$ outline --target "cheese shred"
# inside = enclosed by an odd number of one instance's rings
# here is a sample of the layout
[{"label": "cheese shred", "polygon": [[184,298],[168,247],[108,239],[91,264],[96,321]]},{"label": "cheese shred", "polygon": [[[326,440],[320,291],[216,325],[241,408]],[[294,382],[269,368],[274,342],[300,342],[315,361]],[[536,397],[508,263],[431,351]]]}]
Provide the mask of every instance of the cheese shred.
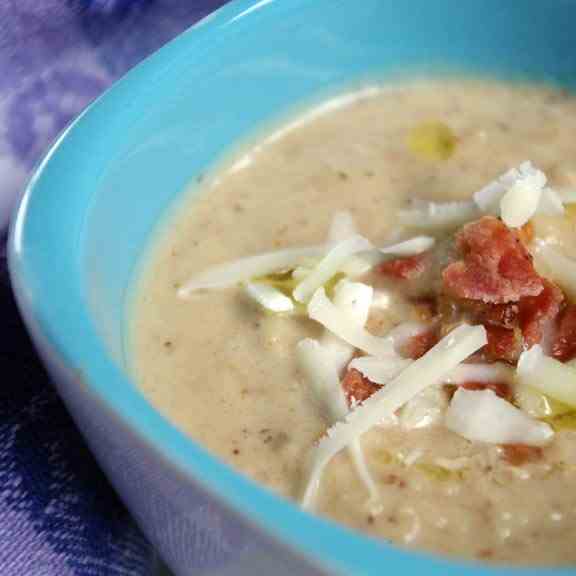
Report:
[{"label": "cheese shred", "polygon": [[381,421],[429,386],[440,383],[445,376],[463,361],[487,343],[486,331],[483,326],[461,325],[447,335],[423,356],[415,361],[385,386],[380,389],[348,415],[345,420],[332,426],[314,450],[310,474],[303,496],[302,503],[304,507],[310,507],[320,484],[323,471],[333,457]]},{"label": "cheese shred", "polygon": [[367,251],[373,248],[371,243],[365,238],[359,235],[355,235],[335,245],[318,264],[316,268],[294,288],[293,296],[295,300],[302,303],[308,300],[317,289],[323,285],[339,271],[341,266],[351,257],[356,254],[363,251]]}]

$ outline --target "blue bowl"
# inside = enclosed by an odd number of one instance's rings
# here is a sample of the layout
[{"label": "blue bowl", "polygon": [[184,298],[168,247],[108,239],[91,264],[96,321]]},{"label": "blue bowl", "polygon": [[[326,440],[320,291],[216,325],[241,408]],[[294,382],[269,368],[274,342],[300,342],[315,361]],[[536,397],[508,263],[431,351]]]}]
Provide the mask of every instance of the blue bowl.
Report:
[{"label": "blue bowl", "polygon": [[[235,142],[250,135],[256,127],[279,119],[295,106],[309,103],[357,83],[409,74],[432,74],[448,71],[550,81],[570,88],[576,80],[576,52],[573,42],[576,2],[569,0],[548,1],[376,0],[239,0],[224,7],[136,68],[99,100],[60,137],[32,179],[14,220],[10,242],[10,268],[19,306],[37,346],[73,416],[110,479],[142,527],[176,574],[377,574],[397,572],[434,575],[508,574],[513,569],[493,568],[404,551],[308,515],[236,474],[178,431],[145,401],[124,369],[123,346],[127,295],[140,256],[153,229],[189,181],[215,162]],[[574,574],[573,570],[538,570],[539,574]]]}]

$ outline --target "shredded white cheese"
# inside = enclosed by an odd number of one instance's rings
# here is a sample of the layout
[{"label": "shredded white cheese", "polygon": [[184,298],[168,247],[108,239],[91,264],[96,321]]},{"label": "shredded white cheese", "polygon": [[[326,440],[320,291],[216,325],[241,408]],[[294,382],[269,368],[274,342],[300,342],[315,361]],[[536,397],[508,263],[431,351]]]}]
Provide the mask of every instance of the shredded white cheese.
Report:
[{"label": "shredded white cheese", "polygon": [[401,409],[399,415],[399,421],[402,427],[409,430],[431,426],[441,421],[448,404],[447,396],[441,385],[438,384],[427,388],[408,401]]},{"label": "shredded white cheese", "polygon": [[[344,419],[348,412],[348,408],[338,373],[332,359],[332,351],[324,349],[318,341],[311,339],[306,339],[299,342],[297,346],[297,356],[299,363],[313,390],[316,398],[326,415],[331,425],[340,420]],[[366,487],[369,495],[369,505],[377,508],[380,494],[367,466],[359,438],[349,446],[350,453],[358,475]],[[315,494],[310,493],[306,503],[306,507],[312,507],[315,499]]]},{"label": "shredded white cheese", "polygon": [[537,176],[528,176],[530,177],[519,178],[505,193],[500,201],[500,214],[503,221],[508,227],[515,228],[521,227],[530,220],[537,210],[540,202],[544,185]]},{"label": "shredded white cheese", "polygon": [[264,308],[272,312],[279,313],[288,313],[294,311],[294,305],[293,301],[279,290],[269,285],[262,283],[251,283],[249,282],[245,284],[245,291],[248,296],[254,300]]},{"label": "shredded white cheese", "polygon": [[534,255],[536,267],[544,272],[546,277],[557,283],[569,296],[576,299],[576,261],[572,260],[550,245],[545,242],[537,241],[534,244],[533,256]]},{"label": "shredded white cheese", "polygon": [[488,389],[482,390],[468,390],[460,388],[455,392],[445,416],[445,424],[447,428],[469,440],[497,444],[514,444],[518,443],[539,446],[546,444],[555,434],[548,424],[533,419],[517,408]]},{"label": "shredded white cheese", "polygon": [[[347,317],[351,323],[363,328],[368,318],[373,296],[373,288],[367,284],[352,282],[343,278],[335,287],[333,302],[334,306],[339,309],[343,316]],[[322,347],[330,353],[332,361],[338,374],[341,374],[353,356],[355,348],[340,338],[328,331],[324,331],[321,340]]]},{"label": "shredded white cheese", "polygon": [[333,301],[335,306],[353,322],[362,327],[365,325],[368,319],[372,303],[374,290],[372,286],[359,282],[353,282],[345,278],[338,282],[334,288],[334,292]]},{"label": "shredded white cheese", "polygon": [[373,335],[355,323],[329,300],[326,295],[324,288],[319,288],[314,294],[308,305],[308,314],[310,318],[318,322],[331,332],[353,346],[371,355],[380,357],[394,354],[393,342],[388,338],[381,338]]},{"label": "shredded white cheese", "polygon": [[368,273],[378,264],[382,261],[382,257],[377,250],[371,250],[354,256],[349,259],[341,266],[340,271],[348,277],[351,278],[358,278]]},{"label": "shredded white cheese", "polygon": [[412,363],[412,360],[407,359],[394,355],[384,358],[378,358],[371,356],[364,356],[353,359],[349,364],[349,368],[358,370],[364,376],[376,384],[382,385],[387,383],[395,377]]},{"label": "shredded white cheese", "polygon": [[302,280],[310,274],[311,270],[312,269],[305,266],[299,266],[295,268],[294,268],[291,275],[293,279],[298,280]]},{"label": "shredded white cheese", "polygon": [[564,213],[562,200],[558,193],[546,186],[547,180],[546,175],[540,170],[534,167],[531,162],[526,161],[516,168],[512,168],[474,194],[474,200],[479,209],[485,213],[501,216],[504,222],[511,227],[519,227],[526,223],[535,213],[540,213],[552,215],[560,215]]},{"label": "shredded white cheese", "polygon": [[460,363],[487,343],[486,332],[483,326],[461,325],[446,336],[422,357],[415,361],[390,382],[379,390],[349,414],[344,422],[338,423],[328,430],[326,435],[319,443],[314,452],[310,476],[304,494],[303,503],[309,502],[312,495],[316,493],[325,467],[333,457],[363,434],[399,408],[427,387],[441,382],[446,375]]},{"label": "shredded white cheese", "polygon": [[439,203],[431,202],[418,205],[413,208],[402,210],[398,213],[401,224],[411,227],[434,230],[451,228],[455,228],[463,224],[479,217],[480,213],[475,203],[471,201],[454,201],[456,202]]},{"label": "shredded white cheese", "polygon": [[387,290],[377,289],[374,293],[372,306],[376,309],[383,310],[390,310],[392,306],[398,298],[396,296],[392,291]]},{"label": "shredded white cheese", "polygon": [[295,268],[305,262],[310,258],[322,257],[326,250],[326,246],[311,246],[299,248],[293,248],[246,257],[211,268],[192,278],[179,288],[178,297],[186,298],[196,291],[224,288],[262,276],[272,273]]},{"label": "shredded white cheese", "polygon": [[535,168],[529,161],[525,161],[518,166],[507,171],[475,193],[473,197],[474,201],[482,212],[489,213],[496,215],[500,215],[500,203],[502,198],[506,193],[510,189],[517,183],[523,181],[531,183],[533,187],[541,189],[546,185],[547,180],[545,174],[541,171]]},{"label": "shredded white cheese", "polygon": [[317,340],[307,338],[298,342],[296,351],[299,364],[311,386],[316,398],[329,421],[334,422],[344,418],[348,411],[346,401],[341,387],[339,375],[335,368],[330,355],[320,344]]},{"label": "shredded white cheese", "polygon": [[450,373],[444,383],[458,385],[467,382],[511,382],[514,377],[514,370],[507,364],[497,362],[490,364],[462,364]]},{"label": "shredded white cheese", "polygon": [[335,245],[323,258],[312,272],[297,285],[293,292],[294,299],[299,302],[305,302],[320,287],[339,271],[343,263],[355,254],[372,249],[372,244],[365,238],[359,235],[355,235]]},{"label": "shredded white cheese", "polygon": [[544,354],[540,345],[535,345],[529,350],[522,353],[517,364],[517,379],[518,383],[538,390],[546,395],[572,407],[576,409],[576,369]]},{"label": "shredded white cheese", "polygon": [[430,327],[424,323],[412,321],[414,322],[406,322],[399,324],[393,328],[386,334],[386,338],[390,340],[396,351],[401,351],[401,348],[408,343],[410,339],[423,333],[430,329]]},{"label": "shredded white cheese", "polygon": [[429,250],[435,245],[435,238],[428,236],[416,236],[416,237],[388,246],[383,247],[379,249],[379,252],[386,255],[405,256],[410,256],[420,254]]},{"label": "shredded white cheese", "polygon": [[[341,385],[340,376],[354,354],[354,348],[328,331],[324,331],[319,345],[299,343],[301,362],[308,363],[308,379],[316,379],[317,383],[313,384],[317,395],[323,395],[323,390],[326,390],[326,396],[323,402],[326,411],[328,403],[331,407],[329,411],[331,424],[345,417],[348,412],[348,408]],[[365,284],[352,282],[343,278],[334,288],[334,305],[357,326],[363,327],[368,318],[374,288]],[[368,505],[371,511],[377,512],[381,506],[378,489],[366,463],[360,442],[359,439],[349,447],[350,454],[358,475],[364,484],[369,495]],[[309,365],[315,361],[313,354],[321,357],[316,366]],[[313,506],[315,495],[310,495],[309,506]],[[307,358],[301,357],[307,354]]]}]

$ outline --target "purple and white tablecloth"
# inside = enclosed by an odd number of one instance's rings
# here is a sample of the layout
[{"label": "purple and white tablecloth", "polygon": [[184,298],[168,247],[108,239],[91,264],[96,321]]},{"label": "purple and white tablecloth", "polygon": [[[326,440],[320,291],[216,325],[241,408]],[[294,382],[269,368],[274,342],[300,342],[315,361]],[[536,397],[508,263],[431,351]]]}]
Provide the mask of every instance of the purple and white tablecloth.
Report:
[{"label": "purple and white tablecloth", "polygon": [[0,263],[0,575],[5,576],[139,576],[151,574],[153,552],[119,502],[89,453],[48,381],[20,321],[9,286],[5,254],[6,226],[12,209],[34,165],[64,126],[118,77],[151,52],[221,4],[225,0],[0,0]]}]

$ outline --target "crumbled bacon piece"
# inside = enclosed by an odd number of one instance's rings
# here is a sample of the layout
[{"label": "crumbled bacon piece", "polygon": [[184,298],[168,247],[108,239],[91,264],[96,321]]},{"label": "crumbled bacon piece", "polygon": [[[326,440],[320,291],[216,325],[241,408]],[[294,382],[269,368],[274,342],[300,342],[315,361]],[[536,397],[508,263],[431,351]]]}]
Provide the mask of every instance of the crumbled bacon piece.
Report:
[{"label": "crumbled bacon piece", "polygon": [[519,346],[523,344],[526,349],[542,340],[546,328],[557,316],[564,298],[562,291],[555,285],[542,277],[543,290],[536,296],[526,296],[520,299],[517,303],[495,304],[472,300],[463,300],[458,303],[472,318],[472,322],[482,323],[488,331],[490,358],[495,359],[500,358],[510,362],[515,362],[520,351],[515,349],[506,354],[505,347],[507,341],[516,341],[518,333],[513,331],[520,330],[523,341],[516,342]]},{"label": "crumbled bacon piece", "polygon": [[503,451],[503,459],[513,466],[520,466],[528,462],[536,461],[542,458],[543,454],[543,449],[540,447],[521,444],[510,444],[506,445],[502,445],[501,447]]},{"label": "crumbled bacon piece", "polygon": [[509,329],[494,325],[487,324],[485,327],[488,342],[484,348],[480,351],[486,359],[492,361],[501,360],[512,364],[516,363],[522,351],[522,337],[519,329]]},{"label": "crumbled bacon piece", "polygon": [[[543,284],[544,288],[540,294],[536,296],[528,296],[521,299],[519,303],[519,324],[523,335],[526,349],[541,341],[547,326],[552,323],[559,313],[561,305],[564,299],[563,293],[557,286],[543,278]],[[576,336],[576,326],[574,326],[575,330],[574,336]],[[576,352],[576,342],[573,340]]]},{"label": "crumbled bacon piece", "polygon": [[422,275],[426,270],[430,264],[430,256],[429,251],[416,255],[388,260],[381,263],[377,268],[377,272],[387,276],[402,280],[412,280]]},{"label": "crumbled bacon piece", "polygon": [[481,316],[483,321],[483,322],[505,328],[512,329],[517,325],[518,317],[518,304],[493,304],[486,307]]},{"label": "crumbled bacon piece", "polygon": [[361,403],[382,387],[367,378],[360,372],[353,368],[347,370],[341,384],[349,405],[351,406],[357,403]]},{"label": "crumbled bacon piece", "polygon": [[483,390],[488,389],[492,390],[495,394],[504,399],[511,402],[513,396],[511,387],[505,382],[482,382],[470,381],[462,384],[459,386],[467,390]]},{"label": "crumbled bacon piece", "polygon": [[466,225],[457,233],[456,244],[463,258],[447,266],[442,273],[444,286],[447,292],[457,297],[498,304],[518,301],[521,297],[538,295],[543,289],[542,280],[534,269],[531,256],[516,233],[495,217],[485,216],[479,220]]},{"label": "crumbled bacon piece", "polygon": [[558,328],[555,339],[552,344],[551,355],[559,361],[566,362],[576,357],[576,305],[573,304],[566,307],[559,316]]},{"label": "crumbled bacon piece", "polygon": [[400,351],[403,356],[414,360],[421,357],[437,343],[439,339],[438,330],[434,327],[409,338],[407,342],[402,346]]}]

